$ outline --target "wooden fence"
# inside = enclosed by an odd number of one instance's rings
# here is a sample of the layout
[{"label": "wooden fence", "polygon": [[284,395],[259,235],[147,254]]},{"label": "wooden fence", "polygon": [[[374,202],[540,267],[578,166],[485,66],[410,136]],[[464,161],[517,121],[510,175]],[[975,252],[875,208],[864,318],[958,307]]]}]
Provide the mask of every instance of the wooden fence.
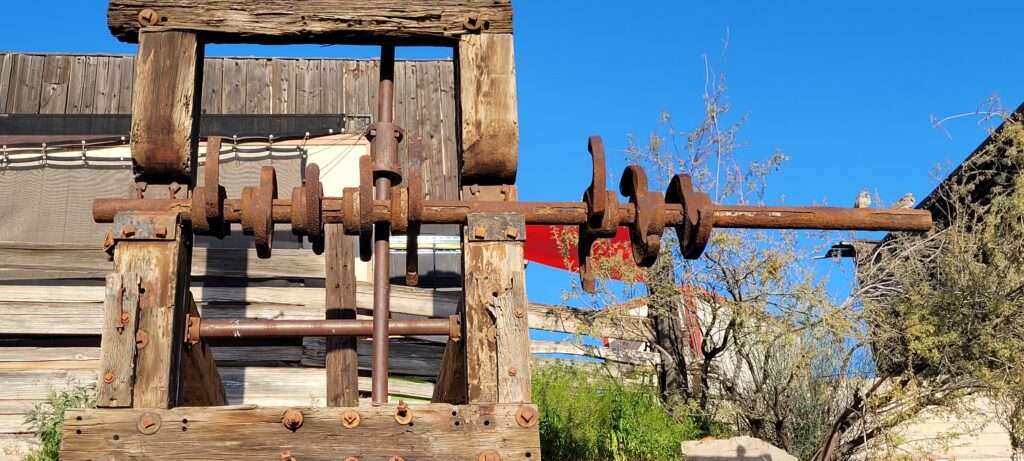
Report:
[{"label": "wooden fence", "polygon": [[[99,360],[99,347],[104,291],[101,280],[111,267],[100,248],[71,245],[35,245],[0,242],[0,407],[0,447],[5,439],[28,437],[23,415],[51,391],[95,381]],[[307,250],[276,250],[273,259],[259,260],[253,250],[194,249],[192,295],[206,318],[324,319],[324,290],[303,286],[324,279],[324,259]],[[213,342],[213,352],[231,404],[290,405],[323,405],[325,397],[324,338]],[[657,354],[643,349],[651,330],[648,318],[632,315],[628,309],[592,311],[533,303],[529,305],[529,325],[533,329],[567,333],[570,338],[582,335],[613,339],[612,347],[588,346],[572,340],[563,342],[531,341],[535,361],[581,357],[601,359],[617,372],[650,371],[658,362]],[[444,349],[444,337],[394,337],[391,344],[392,394],[410,399],[430,399]],[[456,313],[462,292],[393,286],[391,308],[396,318],[441,317]],[[369,318],[372,302],[372,285],[360,282],[357,288],[357,306],[360,317]],[[361,371],[369,370],[370,343],[367,338],[358,344]],[[360,390],[369,391],[369,376],[361,376]]]}]

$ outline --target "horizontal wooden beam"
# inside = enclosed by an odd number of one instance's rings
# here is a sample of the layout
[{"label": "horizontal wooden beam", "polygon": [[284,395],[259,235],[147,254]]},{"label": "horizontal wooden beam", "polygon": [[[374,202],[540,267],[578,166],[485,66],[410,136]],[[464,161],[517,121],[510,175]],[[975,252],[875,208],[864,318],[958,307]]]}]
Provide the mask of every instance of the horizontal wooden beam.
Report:
[{"label": "horizontal wooden beam", "polygon": [[[423,45],[455,43],[461,35],[469,33],[512,33],[512,0],[379,0],[371,2],[355,0],[310,0],[298,2],[287,0],[242,1],[234,0],[111,0],[108,11],[108,26],[112,34],[126,42],[137,42],[142,20],[147,22],[146,30],[184,30],[198,32],[207,43],[295,44],[304,43],[338,44],[345,43],[362,44],[385,43]],[[143,19],[139,14],[148,9]]]},{"label": "horizontal wooden beam", "polygon": [[[513,404],[456,406],[444,404],[410,405],[412,424],[400,424],[396,420],[396,405],[362,406],[357,409],[335,408],[295,408],[302,413],[302,424],[294,431],[282,426],[282,416],[289,407],[185,407],[166,410],[68,410],[65,415],[61,460],[123,459],[165,459],[188,460],[233,459],[336,460],[351,457],[368,460],[392,459],[396,456],[412,460],[457,460],[500,459],[504,461],[540,459],[540,440],[535,406]],[[533,412],[530,426],[522,427],[517,420],[517,413],[522,409]],[[345,412],[358,412],[358,425],[350,428],[343,425]],[[481,456],[491,450],[497,455],[494,459]],[[147,429],[140,429],[147,414]]]}]

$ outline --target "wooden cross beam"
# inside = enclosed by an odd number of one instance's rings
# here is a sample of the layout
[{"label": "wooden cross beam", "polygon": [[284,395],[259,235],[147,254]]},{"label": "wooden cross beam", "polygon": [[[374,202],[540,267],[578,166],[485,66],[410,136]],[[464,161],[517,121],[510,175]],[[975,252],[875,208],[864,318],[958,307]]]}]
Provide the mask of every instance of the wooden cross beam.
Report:
[{"label": "wooden cross beam", "polygon": [[511,0],[322,0],[111,0],[108,11],[108,25],[112,33],[123,41],[136,42],[141,28],[157,31],[176,30],[199,33],[207,43],[299,44],[337,44],[454,45],[465,34],[510,34],[512,30],[512,13]]},{"label": "wooden cross beam", "polygon": [[399,404],[345,408],[294,408],[245,406],[201,408],[197,407],[162,410],[123,409],[113,410],[68,410],[65,419],[61,460],[133,459],[220,460],[230,459],[302,461],[373,460],[399,459],[437,461],[517,460],[532,461],[541,459],[537,427],[539,416],[535,406],[513,404],[456,406],[444,404],[408,406],[406,416],[399,415]]}]

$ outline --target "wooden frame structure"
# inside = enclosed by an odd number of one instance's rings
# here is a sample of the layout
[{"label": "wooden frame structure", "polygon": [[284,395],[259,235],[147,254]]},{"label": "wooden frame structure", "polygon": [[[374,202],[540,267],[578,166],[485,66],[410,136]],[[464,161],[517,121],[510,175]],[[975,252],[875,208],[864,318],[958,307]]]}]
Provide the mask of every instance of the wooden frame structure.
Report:
[{"label": "wooden frame structure", "polygon": [[[537,410],[530,402],[528,323],[523,260],[523,232],[510,232],[464,242],[463,341],[449,341],[432,405],[408,406],[403,402],[358,406],[357,369],[354,340],[331,338],[327,353],[327,396],[330,409],[225,407],[223,387],[210,351],[201,340],[185,341],[197,313],[189,291],[193,228],[174,213],[118,213],[108,240],[115,271],[107,278],[98,410],[72,410],[65,415],[63,459],[243,459],[279,457],[284,460],[337,459],[540,460]],[[147,182],[137,194],[165,187],[170,198],[187,197],[195,185],[203,52],[205,43],[341,43],[451,46],[456,50],[457,112],[461,114],[461,180],[463,199],[515,201],[518,132],[510,0],[399,0],[368,3],[349,0],[277,1],[111,0],[108,12],[110,31],[120,39],[139,43],[134,87],[131,146],[137,180]],[[337,223],[326,228],[327,316],[332,319],[352,318],[356,286],[351,265],[351,245]],[[523,216],[480,213],[470,219],[522,227]]]}]

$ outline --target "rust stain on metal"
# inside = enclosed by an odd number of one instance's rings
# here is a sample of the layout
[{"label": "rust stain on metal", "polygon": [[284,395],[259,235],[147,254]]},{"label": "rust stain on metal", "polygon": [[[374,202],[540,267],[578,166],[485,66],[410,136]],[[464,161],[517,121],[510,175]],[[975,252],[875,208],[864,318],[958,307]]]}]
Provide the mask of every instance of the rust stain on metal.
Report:
[{"label": "rust stain on metal", "polygon": [[358,411],[352,409],[344,411],[341,415],[341,422],[343,427],[350,429],[358,427],[361,421],[361,417]]},{"label": "rust stain on metal", "polygon": [[488,449],[483,451],[479,453],[477,457],[477,461],[500,461],[501,459],[500,455],[496,451],[492,449]]},{"label": "rust stain on metal", "polygon": [[304,418],[303,414],[300,410],[292,408],[285,411],[282,416],[281,423],[287,429],[293,432],[297,431],[303,424]]},{"label": "rust stain on metal", "polygon": [[515,417],[516,422],[520,427],[527,428],[533,427],[538,423],[539,417],[535,408],[531,406],[524,405],[517,410]]},{"label": "rust stain on metal", "polygon": [[162,420],[159,414],[151,412],[145,412],[137,419],[137,428],[139,432],[145,435],[152,435],[159,431],[162,425]]},{"label": "rust stain on metal", "polygon": [[412,421],[413,417],[413,413],[406,402],[401,399],[396,407],[394,418],[398,424],[405,425],[409,425]]}]

